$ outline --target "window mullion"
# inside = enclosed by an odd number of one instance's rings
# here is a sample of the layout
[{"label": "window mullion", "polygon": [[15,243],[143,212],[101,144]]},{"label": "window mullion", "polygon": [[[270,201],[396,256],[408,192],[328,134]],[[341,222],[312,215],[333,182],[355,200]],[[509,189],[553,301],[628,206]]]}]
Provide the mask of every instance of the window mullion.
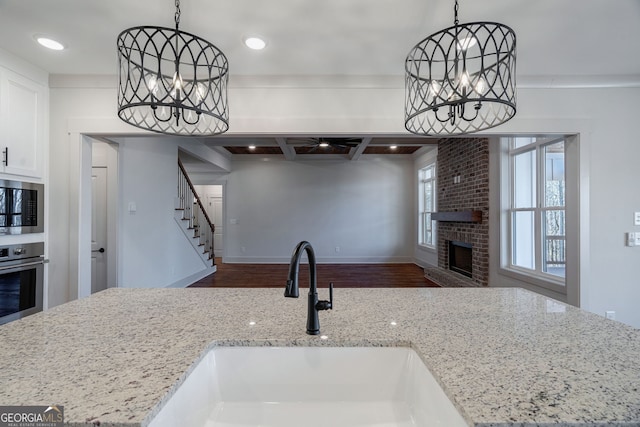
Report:
[{"label": "window mullion", "polygon": [[514,267],[515,248],[514,241],[514,223],[515,201],[516,181],[515,176],[515,156],[510,154],[509,157],[509,195],[510,199],[509,202],[508,225],[508,264],[510,267]]},{"label": "window mullion", "polygon": [[536,200],[537,204],[535,218],[535,247],[536,271],[541,273],[543,270],[543,249],[544,243],[543,228],[542,224],[544,215],[543,214],[545,201],[544,200],[545,194],[544,190],[545,174],[545,170],[544,151],[540,144],[536,148],[536,172],[537,176],[536,183]]}]

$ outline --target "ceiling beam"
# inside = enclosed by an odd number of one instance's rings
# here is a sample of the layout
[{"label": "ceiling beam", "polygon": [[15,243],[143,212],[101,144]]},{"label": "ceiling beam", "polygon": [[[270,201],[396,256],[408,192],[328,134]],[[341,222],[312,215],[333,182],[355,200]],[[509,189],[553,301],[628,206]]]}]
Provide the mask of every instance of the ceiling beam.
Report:
[{"label": "ceiling beam", "polygon": [[362,142],[355,147],[350,150],[349,156],[352,161],[357,160],[358,160],[363,153],[367,147],[371,142],[373,138],[371,137],[365,137],[367,138],[363,138]]},{"label": "ceiling beam", "polygon": [[286,138],[278,137],[275,138],[275,139],[284,155],[286,160],[292,161],[295,160],[296,154],[294,147],[290,146],[286,143]]}]

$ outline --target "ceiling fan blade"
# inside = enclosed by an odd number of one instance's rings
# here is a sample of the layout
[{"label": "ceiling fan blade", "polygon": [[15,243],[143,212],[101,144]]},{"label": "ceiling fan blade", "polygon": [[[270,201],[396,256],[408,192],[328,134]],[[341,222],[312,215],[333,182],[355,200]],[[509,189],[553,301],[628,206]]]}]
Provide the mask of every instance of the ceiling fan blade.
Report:
[{"label": "ceiling fan blade", "polygon": [[346,148],[350,148],[358,146],[362,142],[362,138],[356,138],[351,137],[347,138],[327,138],[324,140],[330,144],[330,145],[335,146]]}]

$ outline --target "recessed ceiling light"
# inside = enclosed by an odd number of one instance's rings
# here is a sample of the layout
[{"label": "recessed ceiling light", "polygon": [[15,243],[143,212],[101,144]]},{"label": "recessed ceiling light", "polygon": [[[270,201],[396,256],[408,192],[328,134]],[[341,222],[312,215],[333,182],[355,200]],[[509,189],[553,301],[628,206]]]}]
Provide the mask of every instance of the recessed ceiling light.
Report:
[{"label": "recessed ceiling light", "polygon": [[329,147],[329,143],[325,142],[320,142],[319,144],[319,148],[320,147],[324,148]]},{"label": "recessed ceiling light", "polygon": [[457,49],[461,51],[469,49],[477,44],[477,39],[473,36],[468,36],[458,40],[457,47]]},{"label": "recessed ceiling light", "polygon": [[392,151],[393,150],[397,149],[397,145],[392,145],[389,147]]},{"label": "recessed ceiling light", "polygon": [[256,146],[254,145],[250,145],[248,146],[249,150],[255,150],[256,148]]},{"label": "recessed ceiling light", "polygon": [[49,49],[54,50],[60,51],[65,49],[65,46],[61,43],[57,41],[47,37],[41,36],[36,36],[35,39],[39,44]]},{"label": "recessed ceiling light", "polygon": [[253,50],[261,50],[265,48],[266,46],[266,42],[261,38],[254,36],[250,36],[252,37],[246,37],[244,40],[244,44],[249,48]]}]

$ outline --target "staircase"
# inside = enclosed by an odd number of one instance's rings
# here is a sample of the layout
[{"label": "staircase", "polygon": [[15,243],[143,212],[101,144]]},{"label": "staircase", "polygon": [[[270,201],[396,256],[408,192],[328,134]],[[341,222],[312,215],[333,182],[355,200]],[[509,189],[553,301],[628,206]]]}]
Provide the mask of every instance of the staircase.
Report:
[{"label": "staircase", "polygon": [[177,220],[181,223],[183,230],[191,240],[192,244],[198,251],[203,259],[212,266],[215,266],[214,242],[214,236],[215,226],[211,221],[192,183],[187,174],[182,162],[178,159],[179,172],[178,175],[178,205],[176,208]]}]

